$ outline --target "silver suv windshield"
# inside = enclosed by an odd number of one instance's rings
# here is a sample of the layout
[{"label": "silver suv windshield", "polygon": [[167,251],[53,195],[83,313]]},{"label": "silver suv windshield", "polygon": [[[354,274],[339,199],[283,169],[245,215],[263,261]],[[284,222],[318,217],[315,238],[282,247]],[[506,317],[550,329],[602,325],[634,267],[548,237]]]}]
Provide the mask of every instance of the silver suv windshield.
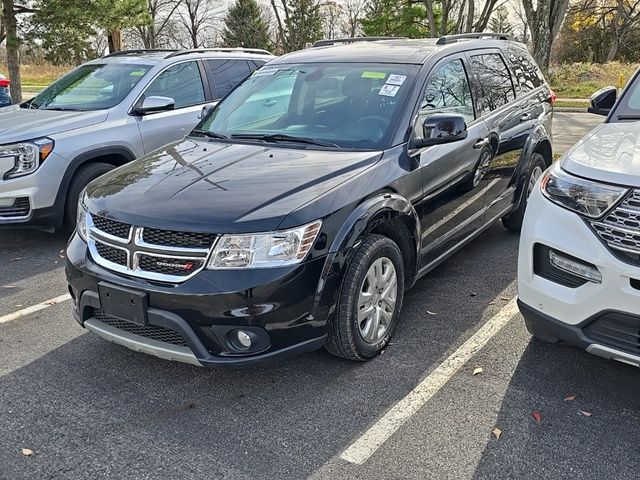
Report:
[{"label": "silver suv windshield", "polygon": [[246,141],[296,143],[334,148],[363,149],[381,149],[387,146],[397,124],[398,117],[410,91],[418,69],[417,65],[352,63],[332,64],[267,65],[258,70],[227,96],[194,131],[194,135],[202,135]]},{"label": "silver suv windshield", "polygon": [[146,74],[151,69],[151,65],[144,65],[113,63],[105,64],[87,64],[75,69],[57,80],[35,97],[21,105],[24,108],[52,110],[81,111],[107,109],[115,106],[121,102],[133,88]]}]

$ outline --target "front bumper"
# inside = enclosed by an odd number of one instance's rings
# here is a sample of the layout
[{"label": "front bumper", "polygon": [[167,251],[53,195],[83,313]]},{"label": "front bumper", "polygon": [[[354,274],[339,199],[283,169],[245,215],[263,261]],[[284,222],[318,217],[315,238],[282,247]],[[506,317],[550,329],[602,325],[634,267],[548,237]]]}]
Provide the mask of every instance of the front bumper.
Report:
[{"label": "front bumper", "polygon": [[[74,303],[74,316],[80,324],[109,340],[132,349],[167,359],[205,366],[226,365],[248,365],[322,347],[326,336],[326,324],[332,312],[342,276],[341,254],[313,259],[294,267],[240,271],[203,271],[181,284],[164,284],[118,275],[95,264],[88,254],[86,245],[75,233],[68,244],[66,273]],[[147,293],[147,325],[142,327],[107,315],[100,308],[99,283]],[[249,351],[239,351],[230,338],[230,333],[239,328],[250,332],[256,340]]]},{"label": "front bumper", "polygon": [[[558,206],[545,198],[536,186],[529,200],[520,240],[518,267],[518,293],[520,306],[529,331],[544,340],[553,342],[561,340],[586,349],[591,353],[640,366],[640,291],[638,287],[640,278],[640,268],[623,262],[614,256],[579,215]],[[557,252],[595,266],[602,275],[602,283],[587,281],[578,286],[566,286],[536,273],[534,248],[536,244],[552,249]]]}]

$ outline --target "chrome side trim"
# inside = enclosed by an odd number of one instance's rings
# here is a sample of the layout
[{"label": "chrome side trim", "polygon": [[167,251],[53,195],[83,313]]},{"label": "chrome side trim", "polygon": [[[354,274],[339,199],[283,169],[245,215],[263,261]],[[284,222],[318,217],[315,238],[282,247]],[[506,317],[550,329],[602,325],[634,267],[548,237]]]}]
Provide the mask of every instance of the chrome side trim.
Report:
[{"label": "chrome side trim", "polygon": [[162,342],[126,332],[101,322],[95,318],[89,318],[84,323],[85,327],[108,341],[124,346],[132,350],[143,353],[152,355],[166,360],[182,362],[198,366],[202,366],[193,353],[188,347],[183,347]]}]

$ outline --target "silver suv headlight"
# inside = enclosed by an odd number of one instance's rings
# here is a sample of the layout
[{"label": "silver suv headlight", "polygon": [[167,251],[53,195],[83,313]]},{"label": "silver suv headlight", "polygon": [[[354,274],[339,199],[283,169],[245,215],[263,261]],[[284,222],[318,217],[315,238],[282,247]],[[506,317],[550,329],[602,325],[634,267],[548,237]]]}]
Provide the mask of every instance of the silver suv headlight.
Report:
[{"label": "silver suv headlight", "polygon": [[209,269],[230,269],[278,267],[292,265],[302,262],[312,247],[319,233],[322,222],[319,220],[312,223],[293,229],[266,233],[231,235],[223,235],[218,241],[207,267]]},{"label": "silver suv headlight", "polygon": [[0,157],[13,157],[15,166],[4,175],[5,179],[14,178],[30,174],[36,171],[44,160],[49,156],[54,147],[54,140],[44,137],[35,140],[5,145],[0,145]]},{"label": "silver suv headlight", "polygon": [[599,183],[574,176],[568,173],[561,168],[558,162],[552,168],[547,171],[541,181],[541,191],[548,199],[563,207],[591,218],[598,218],[602,216],[626,194],[628,189],[622,187]]}]

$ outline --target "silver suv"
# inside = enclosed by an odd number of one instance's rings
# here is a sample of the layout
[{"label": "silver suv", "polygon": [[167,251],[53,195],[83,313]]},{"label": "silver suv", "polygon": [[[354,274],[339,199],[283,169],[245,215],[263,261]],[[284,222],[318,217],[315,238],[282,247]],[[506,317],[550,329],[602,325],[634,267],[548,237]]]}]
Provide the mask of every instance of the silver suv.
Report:
[{"label": "silver suv", "polygon": [[254,70],[274,57],[268,51],[252,49],[202,49],[178,51],[122,51],[81,65],[56,81],[34,98],[21,104],[0,109],[0,226],[28,226],[51,229],[67,225],[74,226],[78,195],[90,181],[112,169],[184,136],[196,125],[203,112],[225,95]]}]

